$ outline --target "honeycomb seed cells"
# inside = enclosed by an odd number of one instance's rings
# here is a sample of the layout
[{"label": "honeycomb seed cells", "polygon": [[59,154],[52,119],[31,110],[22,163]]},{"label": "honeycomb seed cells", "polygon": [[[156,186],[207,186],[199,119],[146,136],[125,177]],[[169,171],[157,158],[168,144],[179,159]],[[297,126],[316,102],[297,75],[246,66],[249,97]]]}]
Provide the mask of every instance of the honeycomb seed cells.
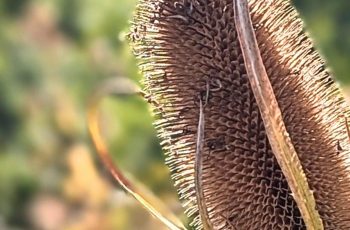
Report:
[{"label": "honeycomb seed cells", "polygon": [[[233,0],[141,0],[134,16],[131,42],[143,75],[143,88],[155,111],[156,125],[176,187],[189,216],[193,219],[192,225],[201,228],[196,197],[194,166],[200,107],[200,99],[207,98],[203,107],[204,125],[202,187],[210,223],[214,229],[306,229],[304,222],[286,179],[272,151],[261,115],[249,81],[234,21]],[[350,147],[347,122],[349,115],[349,108],[339,90],[324,66],[324,62],[315,49],[311,40],[305,35],[302,21],[289,1],[279,0],[248,0],[251,17],[262,59],[280,109],[282,113],[283,121],[299,158],[316,201],[316,207],[321,217],[325,229],[350,230],[350,184],[349,161]]]}]

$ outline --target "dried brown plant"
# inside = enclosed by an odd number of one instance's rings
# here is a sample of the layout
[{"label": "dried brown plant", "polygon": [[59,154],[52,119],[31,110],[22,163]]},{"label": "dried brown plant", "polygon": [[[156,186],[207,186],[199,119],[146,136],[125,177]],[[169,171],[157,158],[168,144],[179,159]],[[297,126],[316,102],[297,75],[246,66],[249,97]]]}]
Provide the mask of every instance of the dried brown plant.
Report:
[{"label": "dried brown plant", "polygon": [[[348,122],[349,108],[308,37],[304,34],[302,22],[288,1],[278,0],[181,0],[141,0],[134,20],[133,31],[130,35],[136,55],[140,58],[140,67],[145,76],[143,96],[155,107],[159,134],[167,154],[167,162],[172,172],[172,176],[188,214],[194,218],[193,224],[196,228],[213,229],[350,229],[350,218],[349,127]],[[140,91],[127,82],[119,82],[115,85],[108,83],[92,100],[89,112],[89,128],[96,146],[104,162],[119,183],[155,216],[171,229],[184,228],[170,212],[159,206],[157,199],[146,194],[143,189],[127,180],[118,168],[114,166],[98,130],[97,118],[97,105],[103,94],[116,92],[120,95],[136,94]]]},{"label": "dried brown plant", "polygon": [[[289,1],[277,0],[248,0],[249,13],[259,56],[273,93],[270,105],[265,103],[265,112],[272,110],[276,117],[266,117],[287,133],[274,134],[280,135],[287,145],[287,150],[275,148],[276,143],[272,142],[270,123],[264,117],[264,109],[256,93],[260,87],[252,84],[249,60],[244,49],[245,35],[240,34],[237,13],[233,0],[141,0],[137,8],[130,37],[136,54],[140,61],[140,68],[144,75],[144,89],[148,99],[154,106],[157,120],[156,124],[173,178],[188,215],[194,217],[193,226],[217,229],[330,229],[350,229],[350,188],[349,157],[350,149],[347,120],[349,108],[309,38],[305,34],[301,20]],[[308,212],[315,215],[315,223],[306,220],[308,204],[311,209],[314,201],[316,206]],[[288,162],[282,161],[279,157],[294,152],[298,155]],[[297,172],[285,171],[290,166],[296,166]],[[299,190],[306,189],[305,197],[295,193]],[[300,180],[292,181],[294,174],[300,174]],[[317,226],[317,216],[323,221]],[[277,107],[272,103],[275,98]]]}]

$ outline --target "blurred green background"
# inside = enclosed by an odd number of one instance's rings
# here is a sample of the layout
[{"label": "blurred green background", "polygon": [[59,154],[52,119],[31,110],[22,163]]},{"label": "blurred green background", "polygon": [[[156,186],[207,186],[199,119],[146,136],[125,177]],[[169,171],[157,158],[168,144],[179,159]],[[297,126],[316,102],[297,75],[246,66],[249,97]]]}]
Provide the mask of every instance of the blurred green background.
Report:
[{"label": "blurred green background", "polygon": [[[128,31],[129,22],[137,0],[0,0],[0,216],[0,230],[17,229],[60,230],[164,229],[130,198],[120,191],[98,160],[88,135],[86,124],[86,109],[88,100],[97,86],[106,79],[118,76],[125,76],[137,82],[141,79],[133,57],[124,36]],[[104,101],[101,111],[101,119],[103,132],[119,164],[141,181],[146,184],[180,216],[182,211],[171,183],[168,170],[163,164],[164,158],[152,124],[150,109],[142,99],[136,98],[108,99]],[[346,89],[350,82],[350,0],[294,0],[295,4],[304,19],[311,34],[322,53],[326,58],[333,73]]]}]

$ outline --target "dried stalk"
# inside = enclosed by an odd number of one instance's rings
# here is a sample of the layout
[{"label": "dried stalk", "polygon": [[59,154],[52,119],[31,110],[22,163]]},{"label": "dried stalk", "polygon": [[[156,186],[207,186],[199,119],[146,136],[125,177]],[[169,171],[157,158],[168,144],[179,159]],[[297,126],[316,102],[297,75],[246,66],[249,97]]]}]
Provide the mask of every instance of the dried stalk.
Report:
[{"label": "dried stalk", "polygon": [[109,81],[104,84],[96,93],[90,102],[88,109],[88,124],[89,130],[92,140],[103,163],[118,183],[125,191],[131,195],[149,212],[171,230],[182,230],[186,228],[183,225],[174,214],[165,207],[160,200],[153,195],[145,186],[140,185],[135,181],[131,181],[125,177],[123,172],[114,164],[100,131],[98,123],[98,109],[102,99],[109,95],[119,96],[126,95],[130,96],[142,94],[136,85],[125,79],[118,79],[111,82]]},{"label": "dried stalk", "polygon": [[304,219],[307,228],[311,230],[323,230],[323,225],[316,207],[315,199],[308,184],[308,182],[297,154],[284,124],[281,112],[268,76],[261,58],[250,16],[247,0],[234,0],[235,14],[235,22],[248,76],[264,122],[266,131],[273,151],[293,193],[296,201]]}]

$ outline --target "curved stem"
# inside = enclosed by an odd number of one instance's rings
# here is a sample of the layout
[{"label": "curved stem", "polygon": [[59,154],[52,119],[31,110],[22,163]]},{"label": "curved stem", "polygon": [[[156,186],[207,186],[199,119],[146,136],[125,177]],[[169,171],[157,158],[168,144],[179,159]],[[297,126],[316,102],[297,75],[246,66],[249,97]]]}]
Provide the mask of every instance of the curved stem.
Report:
[{"label": "curved stem", "polygon": [[[198,125],[197,138],[195,158],[195,167],[194,176],[195,182],[196,196],[199,213],[202,223],[204,229],[207,230],[213,229],[213,228],[210,221],[209,214],[207,208],[205,204],[205,199],[203,187],[203,180],[202,176],[203,172],[203,158],[202,160],[203,155],[204,129],[205,128],[203,103],[201,99],[200,100],[200,108]],[[207,90],[207,95],[209,91],[210,90]],[[208,94],[207,97],[208,99]]]},{"label": "curved stem", "polygon": [[300,161],[284,124],[281,111],[276,98],[274,94],[273,89],[266,72],[257,43],[254,30],[251,22],[247,0],[234,0],[235,23],[245,63],[248,77],[255,97],[257,101],[269,140],[274,154],[286,178],[304,220],[307,229],[314,230],[319,230],[323,229],[323,225],[316,207],[315,197],[310,189]]},{"label": "curved stem", "polygon": [[119,96],[124,95],[133,95],[141,93],[135,84],[125,79],[121,79],[111,82],[107,82],[104,86],[100,88],[90,102],[88,109],[88,127],[92,140],[103,163],[123,189],[133,196],[144,208],[171,230],[180,230],[185,228],[179,220],[167,209],[165,207],[159,199],[158,199],[149,191],[143,186],[137,185],[126,178],[123,173],[114,163],[104,142],[99,128],[98,119],[98,107],[103,98],[109,95],[115,95]]}]

